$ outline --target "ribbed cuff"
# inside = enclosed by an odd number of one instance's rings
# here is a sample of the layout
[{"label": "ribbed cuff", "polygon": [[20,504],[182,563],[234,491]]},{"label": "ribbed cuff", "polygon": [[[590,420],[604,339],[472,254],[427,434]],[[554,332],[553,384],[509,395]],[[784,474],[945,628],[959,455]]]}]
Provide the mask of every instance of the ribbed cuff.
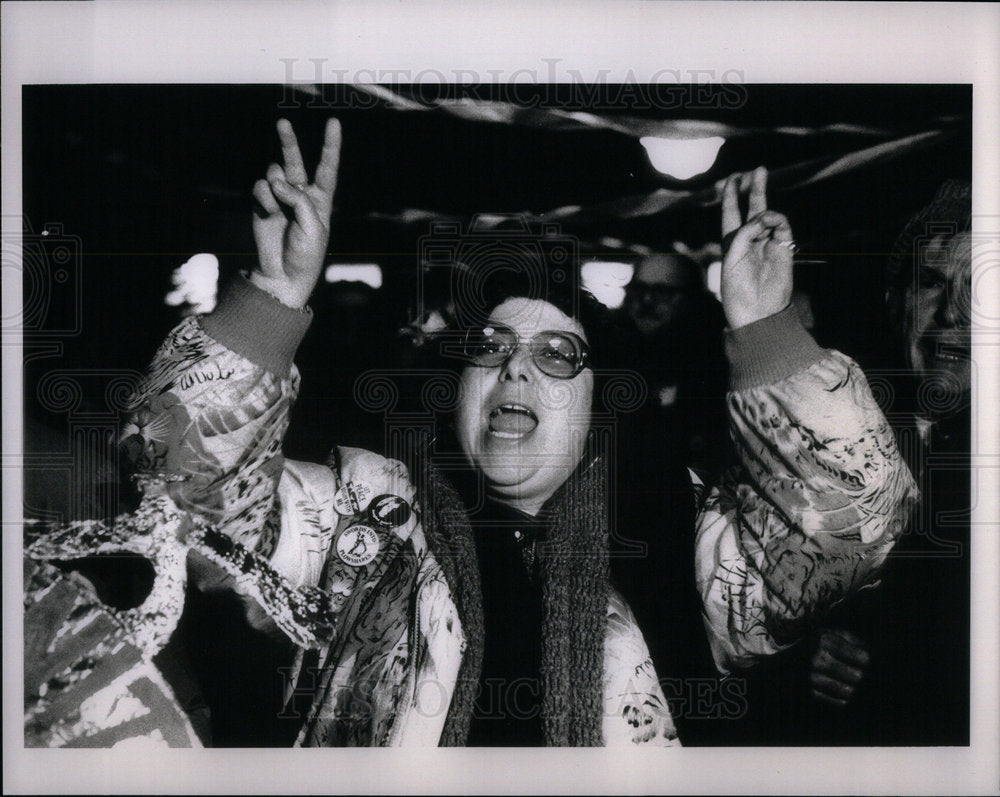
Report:
[{"label": "ribbed cuff", "polygon": [[727,331],[725,344],[730,366],[730,389],[739,391],[780,381],[808,367],[823,357],[825,353],[801,324],[794,306],[790,305],[783,310],[773,315],[736,329]]},{"label": "ribbed cuff", "polygon": [[215,311],[201,318],[201,326],[207,334],[219,343],[281,378],[288,377],[294,355],[312,320],[312,311],[308,308],[296,309],[284,304],[270,294],[257,287],[241,274],[226,284],[221,293]]}]

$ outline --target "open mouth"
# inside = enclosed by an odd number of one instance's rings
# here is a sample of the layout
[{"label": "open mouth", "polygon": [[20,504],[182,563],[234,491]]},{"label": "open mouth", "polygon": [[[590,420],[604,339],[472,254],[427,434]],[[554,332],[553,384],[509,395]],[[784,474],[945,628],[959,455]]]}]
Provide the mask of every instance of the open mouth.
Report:
[{"label": "open mouth", "polygon": [[524,437],[534,431],[538,424],[538,419],[534,412],[524,405],[513,403],[504,403],[493,409],[490,414],[488,423],[490,435],[504,439],[518,439]]}]

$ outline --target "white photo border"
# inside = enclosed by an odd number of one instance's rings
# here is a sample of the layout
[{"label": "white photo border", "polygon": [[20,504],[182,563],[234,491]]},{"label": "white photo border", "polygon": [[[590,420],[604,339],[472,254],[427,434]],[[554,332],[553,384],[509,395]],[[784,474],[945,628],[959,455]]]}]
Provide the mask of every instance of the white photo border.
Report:
[{"label": "white photo border", "polygon": [[[521,82],[570,80],[569,68],[613,82],[643,82],[664,68],[682,72],[681,82],[697,82],[697,74],[740,70],[742,83],[964,83],[973,85],[973,198],[977,221],[1000,220],[998,145],[1000,115],[1000,6],[989,4],[726,2],[375,3],[181,2],[3,2],[2,7],[2,102],[3,234],[18,236],[21,207],[21,86],[51,83],[281,83],[287,79],[287,59],[323,59],[323,68],[344,69],[348,75],[379,68],[473,72]],[[3,341],[4,791],[11,793],[411,792],[806,793],[997,793],[1000,783],[998,600],[1000,456],[997,414],[1000,340],[973,332],[979,381],[975,399],[981,498],[973,519],[976,555],[973,565],[972,747],[965,749],[810,749],[758,748],[615,752],[582,750],[434,750],[417,753],[375,750],[252,750],[171,751],[153,758],[102,751],[24,750],[20,695],[22,638],[20,549],[21,351],[16,335]],[[10,319],[20,311],[20,273],[3,263],[3,316]],[[1000,304],[1000,285],[995,274],[987,281]]]}]

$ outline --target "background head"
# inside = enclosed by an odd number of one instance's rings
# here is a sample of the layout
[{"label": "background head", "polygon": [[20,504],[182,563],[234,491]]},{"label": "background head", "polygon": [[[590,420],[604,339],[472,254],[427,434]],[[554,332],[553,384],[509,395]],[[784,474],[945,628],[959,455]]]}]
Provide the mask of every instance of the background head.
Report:
[{"label": "background head", "polygon": [[896,242],[889,264],[887,299],[893,334],[896,338],[899,352],[914,375],[923,380],[934,380],[939,390],[947,393],[955,400],[941,402],[942,406],[958,403],[971,388],[971,187],[967,182],[949,181],[940,187],[933,201],[911,218]]},{"label": "background head", "polygon": [[705,290],[704,276],[701,268],[695,260],[681,253],[656,253],[643,258],[637,266],[635,275],[626,290],[626,310],[641,334],[653,335],[682,325],[688,315],[693,309],[692,305],[697,296]]}]

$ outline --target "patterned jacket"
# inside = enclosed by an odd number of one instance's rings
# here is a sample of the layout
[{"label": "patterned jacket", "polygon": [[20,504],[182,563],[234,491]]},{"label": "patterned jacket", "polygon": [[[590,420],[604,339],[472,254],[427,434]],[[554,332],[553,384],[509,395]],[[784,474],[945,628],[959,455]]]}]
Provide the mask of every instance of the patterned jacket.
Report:
[{"label": "patterned jacket", "polygon": [[[326,745],[436,745],[441,735],[465,646],[460,618],[441,568],[424,535],[416,489],[402,463],[357,449],[338,448],[332,467],[284,460],[280,448],[300,379],[291,358],[310,321],[310,313],[289,309],[241,278],[230,286],[213,315],[184,320],[162,344],[135,398],[122,437],[123,449],[140,471],[171,473],[170,495],[179,507],[207,520],[236,544],[267,559],[274,570],[295,587],[320,587],[333,611],[332,641],[301,652],[288,689],[316,695],[298,743]],[[817,615],[874,580],[905,519],[915,488],[857,364],[840,354],[819,349],[789,310],[730,333],[728,345],[734,385],[728,399],[734,436],[745,466],[740,483],[733,477],[709,492],[698,520],[696,567],[707,629],[718,667],[725,672],[790,645]],[[626,603],[614,593],[609,600],[604,673],[604,743],[676,744],[676,731],[641,634]]]}]

